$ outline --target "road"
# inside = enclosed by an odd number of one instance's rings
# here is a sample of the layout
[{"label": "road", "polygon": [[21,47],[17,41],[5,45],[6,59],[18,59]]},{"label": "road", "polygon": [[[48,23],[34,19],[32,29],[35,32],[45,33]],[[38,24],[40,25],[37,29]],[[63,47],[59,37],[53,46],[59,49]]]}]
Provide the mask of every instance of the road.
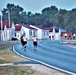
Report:
[{"label": "road", "polygon": [[47,40],[43,40],[45,41],[40,41],[38,42],[38,46],[36,50],[35,51],[32,43],[33,42],[28,42],[27,45],[27,49],[25,52],[24,49],[23,49],[21,44],[16,44],[13,48],[14,52],[16,52],[16,53],[21,55],[22,56],[26,57],[30,59],[38,62],[53,68],[66,72],[74,75],[75,73],[76,75],[76,49],[69,47],[66,46],[62,44],[60,44],[60,41],[55,41]]}]

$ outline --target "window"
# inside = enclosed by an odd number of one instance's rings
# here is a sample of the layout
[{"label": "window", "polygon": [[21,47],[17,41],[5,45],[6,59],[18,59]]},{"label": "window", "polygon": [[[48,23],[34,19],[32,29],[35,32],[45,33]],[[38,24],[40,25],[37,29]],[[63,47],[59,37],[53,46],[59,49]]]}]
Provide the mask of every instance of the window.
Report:
[{"label": "window", "polygon": [[32,31],[30,30],[29,30],[29,35],[33,36],[32,35]]},{"label": "window", "polygon": [[34,35],[37,35],[35,33],[35,29],[33,32]]},{"label": "window", "polygon": [[44,37],[45,35],[45,30],[44,32]]},{"label": "window", "polygon": [[47,35],[49,35],[49,33],[47,31]]},{"label": "window", "polygon": [[18,39],[20,37],[19,33],[18,35]]},{"label": "window", "polygon": [[55,28],[55,32],[58,33],[59,32],[59,28]]},{"label": "window", "polygon": [[16,38],[16,34],[15,32],[15,36]]}]

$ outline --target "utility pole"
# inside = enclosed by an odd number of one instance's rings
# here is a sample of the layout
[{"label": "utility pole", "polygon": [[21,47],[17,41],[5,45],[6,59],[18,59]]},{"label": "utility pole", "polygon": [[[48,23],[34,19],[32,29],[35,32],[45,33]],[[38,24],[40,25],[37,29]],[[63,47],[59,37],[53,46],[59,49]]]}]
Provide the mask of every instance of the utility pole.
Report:
[{"label": "utility pole", "polygon": [[1,42],[2,40],[2,32],[3,28],[2,17],[2,10],[1,13]]},{"label": "utility pole", "polygon": [[8,12],[8,16],[9,26],[10,29],[10,12]]},{"label": "utility pole", "polygon": [[11,35],[10,28],[11,27],[10,24],[10,12],[8,10],[8,16],[9,28],[9,41],[11,39]]}]

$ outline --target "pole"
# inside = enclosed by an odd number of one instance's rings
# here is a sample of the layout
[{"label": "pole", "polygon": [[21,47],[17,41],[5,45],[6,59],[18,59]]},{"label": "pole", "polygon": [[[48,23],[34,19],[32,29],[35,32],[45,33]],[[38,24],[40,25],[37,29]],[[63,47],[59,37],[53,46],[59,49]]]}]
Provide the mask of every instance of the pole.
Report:
[{"label": "pole", "polygon": [[8,12],[8,16],[9,28],[9,41],[11,36],[10,33],[10,12]]},{"label": "pole", "polygon": [[8,11],[8,15],[9,27],[10,29],[10,13]]},{"label": "pole", "polygon": [[2,18],[2,11],[1,14],[1,42],[2,40],[2,31],[3,27]]},{"label": "pole", "polygon": [[2,14],[1,16],[1,32],[2,30]]}]

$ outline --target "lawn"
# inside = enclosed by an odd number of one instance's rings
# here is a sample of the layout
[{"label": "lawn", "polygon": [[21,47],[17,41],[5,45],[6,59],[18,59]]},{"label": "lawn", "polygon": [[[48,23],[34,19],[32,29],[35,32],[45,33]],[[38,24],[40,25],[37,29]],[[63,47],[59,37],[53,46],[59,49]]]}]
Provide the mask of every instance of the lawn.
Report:
[{"label": "lawn", "polygon": [[27,61],[28,59],[23,58],[14,53],[12,50],[13,45],[18,44],[16,43],[20,43],[20,41],[8,41],[6,42],[0,42],[0,63],[10,62],[14,62]]},{"label": "lawn", "polygon": [[31,69],[29,68],[31,67],[25,66],[27,67],[17,66],[19,67],[12,66],[9,66],[5,67],[0,67],[0,75],[30,75],[34,74],[35,71]]}]

